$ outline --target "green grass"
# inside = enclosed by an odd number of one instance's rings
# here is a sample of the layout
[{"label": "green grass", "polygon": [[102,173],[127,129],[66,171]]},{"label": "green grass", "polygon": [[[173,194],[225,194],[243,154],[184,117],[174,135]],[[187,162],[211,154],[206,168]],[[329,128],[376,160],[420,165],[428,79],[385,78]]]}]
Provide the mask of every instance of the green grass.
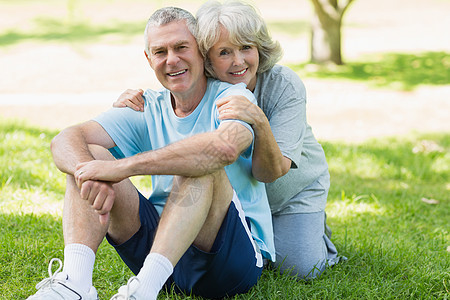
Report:
[{"label": "green grass", "polygon": [[385,53],[375,54],[371,56],[366,55],[362,57],[357,61],[348,61],[344,66],[316,66],[305,63],[290,66],[305,77],[313,77],[331,79],[344,79],[365,82],[374,87],[385,87],[400,90],[412,90],[420,85],[446,85],[450,84],[450,54],[446,52],[425,52],[416,54],[394,53]]},{"label": "green grass", "polygon": [[8,29],[0,34],[0,46],[8,46],[28,41],[48,42],[59,43],[82,43],[97,42],[107,36],[113,35],[120,38],[122,43],[126,43],[126,41],[135,36],[142,35],[145,27],[146,21],[134,22],[112,21],[104,25],[94,25],[87,21],[79,22],[68,22],[63,19],[45,17],[41,17],[34,20],[35,29],[28,31],[24,31],[13,29]]},{"label": "green grass", "polygon": [[[259,284],[246,294],[235,299],[450,299],[450,254],[447,249],[450,244],[448,217],[450,213],[449,197],[450,183],[450,134],[430,134],[378,139],[358,144],[327,142],[323,143],[330,167],[332,182],[327,209],[329,224],[333,230],[333,240],[342,254],[348,257],[348,261],[327,271],[318,279],[308,282],[298,282],[287,276],[282,276],[271,270],[265,270]],[[30,126],[16,121],[0,121],[0,231],[0,289],[4,299],[23,299],[34,292],[34,285],[47,275],[47,264],[52,257],[63,258],[63,243],[61,223],[61,204],[64,193],[64,176],[54,167],[49,150],[49,142],[57,132]],[[101,299],[107,299],[132,275],[112,248],[104,242],[100,248],[94,272],[94,284],[98,288]],[[191,299],[171,293],[161,293],[160,299]],[[135,184],[145,189],[149,187],[145,180],[138,179]],[[435,200],[435,204],[429,204],[422,199]]]}]

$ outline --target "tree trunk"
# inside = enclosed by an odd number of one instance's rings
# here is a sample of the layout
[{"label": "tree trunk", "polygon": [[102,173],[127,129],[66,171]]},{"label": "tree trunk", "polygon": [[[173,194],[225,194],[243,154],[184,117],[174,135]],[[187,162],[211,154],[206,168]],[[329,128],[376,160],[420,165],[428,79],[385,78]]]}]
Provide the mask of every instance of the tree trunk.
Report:
[{"label": "tree trunk", "polygon": [[321,64],[331,62],[335,64],[339,65],[343,64],[341,52],[341,37],[340,22],[329,22],[327,26],[325,27],[321,24],[317,16],[314,16],[312,21],[311,28],[311,60],[312,62]]},{"label": "tree trunk", "polygon": [[333,63],[337,65],[342,65],[343,63],[341,51],[341,34],[342,18],[345,11],[353,0],[347,0],[344,5],[340,6],[337,0],[311,0],[314,6],[315,14],[313,17],[311,25],[311,62],[320,64],[329,63]]}]

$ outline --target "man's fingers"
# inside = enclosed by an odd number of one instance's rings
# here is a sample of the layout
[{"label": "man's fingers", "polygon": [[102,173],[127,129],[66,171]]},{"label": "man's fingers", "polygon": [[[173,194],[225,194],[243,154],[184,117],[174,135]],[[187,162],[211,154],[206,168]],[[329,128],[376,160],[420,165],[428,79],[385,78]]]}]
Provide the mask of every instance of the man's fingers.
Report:
[{"label": "man's fingers", "polygon": [[99,221],[102,225],[106,225],[107,224],[109,219],[109,214],[110,216],[109,212],[105,214],[100,214],[99,217]]},{"label": "man's fingers", "polygon": [[84,182],[79,185],[80,189],[80,195],[83,200],[88,200],[91,189],[91,183],[89,182]]},{"label": "man's fingers", "polygon": [[108,212],[112,209],[114,203],[115,195],[114,190],[107,184],[103,183],[100,188],[95,198],[95,200],[92,205],[93,208],[100,214],[104,214]]}]

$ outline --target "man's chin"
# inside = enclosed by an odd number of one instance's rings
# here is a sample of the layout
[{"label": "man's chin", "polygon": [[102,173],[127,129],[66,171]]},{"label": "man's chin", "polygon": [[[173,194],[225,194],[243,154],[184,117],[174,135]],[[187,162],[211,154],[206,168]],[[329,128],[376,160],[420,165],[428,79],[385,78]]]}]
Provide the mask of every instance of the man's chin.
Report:
[{"label": "man's chin", "polygon": [[169,84],[166,88],[173,93],[180,94],[185,93],[190,89],[184,84]]}]

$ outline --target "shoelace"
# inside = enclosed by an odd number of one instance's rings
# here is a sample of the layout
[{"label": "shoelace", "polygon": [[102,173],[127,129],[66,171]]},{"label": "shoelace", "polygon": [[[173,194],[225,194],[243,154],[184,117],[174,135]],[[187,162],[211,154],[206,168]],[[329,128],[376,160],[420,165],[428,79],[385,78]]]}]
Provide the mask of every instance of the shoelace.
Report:
[{"label": "shoelace", "polygon": [[[110,300],[135,300],[136,298],[131,295],[134,294],[138,288],[140,283],[139,279],[135,276],[129,279],[126,286],[126,292],[125,296],[119,289],[119,293],[115,294]],[[136,283],[132,289],[131,286],[131,285],[133,281],[136,281]]]},{"label": "shoelace", "polygon": [[[49,277],[44,279],[36,285],[36,289],[40,290],[42,288],[51,287],[52,283],[55,281],[56,277],[62,268],[63,265],[61,260],[58,258],[52,258],[49,264],[48,269]],[[59,267],[57,269],[53,274],[52,272],[52,268],[53,264],[55,261],[59,263]]]}]

